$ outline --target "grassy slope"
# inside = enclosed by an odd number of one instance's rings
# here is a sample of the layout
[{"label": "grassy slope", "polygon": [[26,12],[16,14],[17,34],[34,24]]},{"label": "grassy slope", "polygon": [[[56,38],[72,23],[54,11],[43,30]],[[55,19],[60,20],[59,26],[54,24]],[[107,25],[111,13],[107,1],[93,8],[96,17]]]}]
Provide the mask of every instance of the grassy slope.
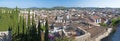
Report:
[{"label": "grassy slope", "polygon": [[[1,13],[0,11],[0,31],[4,31],[8,30],[8,27],[16,27],[17,23],[16,25],[17,19],[17,14],[13,13]],[[12,11],[12,10],[11,9],[11,11]]]}]

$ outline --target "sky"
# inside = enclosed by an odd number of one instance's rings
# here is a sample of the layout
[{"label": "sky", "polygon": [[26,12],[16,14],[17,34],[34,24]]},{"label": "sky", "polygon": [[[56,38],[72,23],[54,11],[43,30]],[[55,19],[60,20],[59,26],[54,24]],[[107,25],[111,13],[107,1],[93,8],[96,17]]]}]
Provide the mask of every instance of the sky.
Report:
[{"label": "sky", "polygon": [[107,7],[120,8],[120,0],[0,0],[0,7],[4,7],[15,8],[16,6],[20,8],[25,8],[34,7],[45,8],[43,7],[48,8],[49,8],[57,6],[71,7]]}]

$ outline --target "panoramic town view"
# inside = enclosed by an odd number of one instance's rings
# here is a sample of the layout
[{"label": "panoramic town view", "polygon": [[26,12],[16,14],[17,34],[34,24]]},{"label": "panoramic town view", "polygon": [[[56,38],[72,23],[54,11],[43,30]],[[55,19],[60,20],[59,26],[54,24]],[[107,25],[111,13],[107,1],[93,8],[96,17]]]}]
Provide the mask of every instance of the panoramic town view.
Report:
[{"label": "panoramic town view", "polygon": [[0,0],[0,41],[120,41],[120,0]]}]

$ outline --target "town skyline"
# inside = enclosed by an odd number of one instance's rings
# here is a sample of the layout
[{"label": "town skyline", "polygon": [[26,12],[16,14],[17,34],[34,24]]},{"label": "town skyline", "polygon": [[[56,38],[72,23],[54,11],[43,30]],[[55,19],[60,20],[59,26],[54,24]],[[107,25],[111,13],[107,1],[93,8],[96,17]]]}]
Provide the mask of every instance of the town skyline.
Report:
[{"label": "town skyline", "polygon": [[50,0],[52,1],[46,0],[23,0],[25,1],[21,0],[0,0],[0,7],[4,7],[15,8],[16,6],[20,8],[28,8],[33,7],[46,8],[50,8],[58,6],[71,7],[99,7],[103,8],[107,7],[114,8],[120,8],[119,4],[120,6],[119,0]]}]

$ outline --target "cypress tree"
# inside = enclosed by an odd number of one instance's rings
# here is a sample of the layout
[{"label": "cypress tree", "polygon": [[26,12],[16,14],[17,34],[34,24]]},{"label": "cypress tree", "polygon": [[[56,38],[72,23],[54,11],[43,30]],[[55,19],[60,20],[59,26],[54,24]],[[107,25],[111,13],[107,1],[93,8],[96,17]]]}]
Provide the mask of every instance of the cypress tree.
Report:
[{"label": "cypress tree", "polygon": [[48,20],[46,20],[45,27],[45,32],[44,41],[49,41],[48,34],[49,34],[48,25]]},{"label": "cypress tree", "polygon": [[29,40],[30,36],[30,33],[29,35],[30,31],[30,9],[28,12],[28,16],[27,25],[26,34],[27,36],[25,37],[29,37],[26,39],[29,41],[30,39]]},{"label": "cypress tree", "polygon": [[11,41],[12,35],[11,30],[12,32],[12,28],[10,26],[8,29],[9,32],[8,33],[9,40]]},{"label": "cypress tree", "polygon": [[37,32],[36,25],[34,19],[34,13],[32,16],[32,26],[31,33],[32,37],[31,35],[32,39],[30,40],[37,41],[38,37],[37,39]]},{"label": "cypress tree", "polygon": [[34,14],[32,14],[32,25],[35,25]]},{"label": "cypress tree", "polygon": [[22,25],[23,23],[22,27],[23,25],[22,30],[22,41],[25,41],[24,37],[25,38],[24,34],[25,36],[24,31],[25,33],[24,22],[24,17],[22,21],[23,22]]},{"label": "cypress tree", "polygon": [[41,24],[39,20],[38,25],[38,41],[41,41]]},{"label": "cypress tree", "polygon": [[19,22],[18,25],[18,30],[17,28],[18,32],[18,37],[19,35]]},{"label": "cypress tree", "polygon": [[29,30],[30,24],[30,9],[28,12],[28,20],[27,25]]},{"label": "cypress tree", "polygon": [[24,17],[23,20],[23,26],[22,31],[24,36],[24,29],[25,31],[24,26]]}]

